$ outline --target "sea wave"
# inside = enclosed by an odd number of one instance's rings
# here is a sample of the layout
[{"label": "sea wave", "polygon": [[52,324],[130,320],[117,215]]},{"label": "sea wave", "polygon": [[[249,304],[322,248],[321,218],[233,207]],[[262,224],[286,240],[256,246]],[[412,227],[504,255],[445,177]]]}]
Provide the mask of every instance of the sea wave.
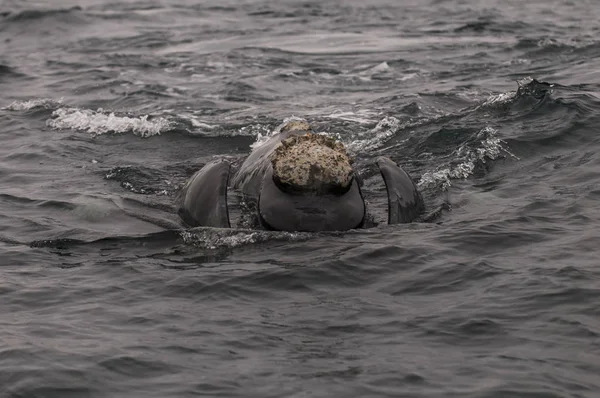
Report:
[{"label": "sea wave", "polygon": [[148,115],[144,115],[135,117],[123,116],[118,116],[113,112],[107,112],[102,110],[94,111],[89,109],[69,108],[59,108],[53,112],[52,117],[46,122],[49,127],[60,130],[68,129],[85,131],[95,136],[111,133],[122,133],[131,132],[136,135],[145,138],[160,134],[171,129],[173,125],[172,121],[162,117],[152,117]]},{"label": "sea wave", "polygon": [[465,179],[472,175],[477,165],[484,163],[490,160],[496,160],[504,153],[516,158],[508,149],[505,141],[498,136],[498,131],[490,127],[485,127],[477,133],[475,138],[477,145],[473,146],[466,143],[457,148],[452,154],[450,164],[442,166],[433,171],[427,171],[421,177],[417,185],[421,188],[438,188],[442,190],[447,190],[452,184],[452,180]]},{"label": "sea wave", "polygon": [[56,100],[49,98],[37,98],[39,99],[25,100],[21,100],[15,101],[3,108],[1,108],[2,110],[17,111],[26,111],[38,108],[50,109],[54,109],[62,105],[63,99]]}]

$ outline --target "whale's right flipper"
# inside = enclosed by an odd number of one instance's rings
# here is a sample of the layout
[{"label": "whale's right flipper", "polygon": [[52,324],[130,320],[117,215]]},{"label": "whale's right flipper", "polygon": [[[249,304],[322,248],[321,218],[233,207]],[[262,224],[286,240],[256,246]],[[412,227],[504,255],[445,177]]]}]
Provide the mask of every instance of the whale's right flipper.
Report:
[{"label": "whale's right flipper", "polygon": [[377,160],[377,164],[385,183],[388,195],[388,224],[409,223],[416,219],[424,210],[425,206],[421,195],[412,179],[405,171],[389,158],[381,156]]},{"label": "whale's right flipper", "polygon": [[200,170],[192,176],[181,192],[178,198],[178,213],[184,222],[192,227],[201,226],[226,228],[230,228],[230,225],[227,202],[227,189],[230,172],[230,163],[225,160],[219,159],[208,163]]}]

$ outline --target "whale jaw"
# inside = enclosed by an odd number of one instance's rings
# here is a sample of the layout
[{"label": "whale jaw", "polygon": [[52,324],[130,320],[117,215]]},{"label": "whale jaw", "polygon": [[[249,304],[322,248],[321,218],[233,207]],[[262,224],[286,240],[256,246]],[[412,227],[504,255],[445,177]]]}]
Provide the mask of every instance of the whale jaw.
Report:
[{"label": "whale jaw", "polygon": [[366,212],[364,201],[357,182],[353,179],[348,190],[341,194],[330,193],[324,194],[289,192],[282,190],[273,180],[271,173],[267,173],[263,182],[262,190],[258,203],[258,211],[260,220],[265,227],[272,230],[308,232],[333,231],[344,231],[362,227]]}]

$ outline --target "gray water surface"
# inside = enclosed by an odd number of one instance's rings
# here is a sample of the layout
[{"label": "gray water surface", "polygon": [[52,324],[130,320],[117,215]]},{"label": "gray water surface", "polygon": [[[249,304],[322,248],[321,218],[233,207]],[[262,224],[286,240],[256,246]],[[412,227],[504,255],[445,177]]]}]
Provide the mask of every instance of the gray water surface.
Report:
[{"label": "gray water surface", "polygon": [[[0,397],[495,397],[597,397],[600,389],[599,229],[600,169],[600,31],[596,1],[369,1],[157,1],[5,1],[0,2],[0,275]],[[418,182],[429,210],[448,205],[436,222],[386,226],[384,214],[374,214],[375,228],[339,233],[288,233],[235,229],[183,228],[172,203],[180,186],[205,163],[223,155],[237,162],[289,117],[306,118],[317,130],[340,138],[355,157],[368,194],[376,198],[386,193],[372,161],[383,154],[400,163]]]}]

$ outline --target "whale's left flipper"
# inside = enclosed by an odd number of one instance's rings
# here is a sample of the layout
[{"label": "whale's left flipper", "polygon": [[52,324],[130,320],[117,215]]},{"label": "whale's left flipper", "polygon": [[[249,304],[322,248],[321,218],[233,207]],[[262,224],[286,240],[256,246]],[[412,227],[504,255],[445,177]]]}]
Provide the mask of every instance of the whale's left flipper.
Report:
[{"label": "whale's left flipper", "polygon": [[184,222],[192,227],[201,226],[226,228],[230,228],[230,225],[227,202],[227,189],[230,171],[230,163],[225,160],[221,159],[207,163],[203,168],[193,175],[182,190],[178,199],[178,213]]},{"label": "whale's left flipper", "polygon": [[388,224],[409,223],[416,219],[425,209],[423,198],[412,179],[405,171],[389,158],[381,156],[377,160],[377,164],[385,183],[388,195]]}]

